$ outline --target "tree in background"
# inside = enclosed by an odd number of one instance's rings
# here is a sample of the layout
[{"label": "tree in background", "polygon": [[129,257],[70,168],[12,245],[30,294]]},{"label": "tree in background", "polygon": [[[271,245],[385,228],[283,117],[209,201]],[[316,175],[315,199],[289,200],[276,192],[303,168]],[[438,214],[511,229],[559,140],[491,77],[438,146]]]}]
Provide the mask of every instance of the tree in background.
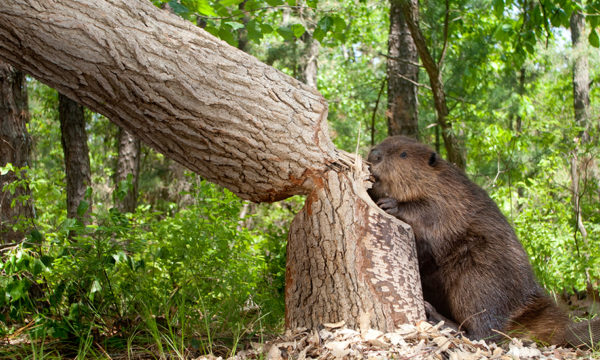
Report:
[{"label": "tree in background", "polygon": [[117,164],[115,174],[115,192],[114,197],[115,207],[121,212],[134,212],[137,204],[141,150],[141,142],[132,134],[126,130],[120,128],[118,138],[118,153]]},{"label": "tree in background", "polygon": [[29,167],[30,161],[31,140],[27,130],[27,124],[29,120],[26,79],[24,74],[8,64],[0,63],[0,167],[4,167],[10,163],[12,167],[0,172],[0,244],[16,242],[24,238],[24,229],[12,228],[24,220],[33,218],[33,204],[30,198],[30,190],[24,178],[27,174],[21,169]]},{"label": "tree in background", "polygon": [[86,223],[91,209],[91,197],[88,191],[91,184],[91,176],[89,154],[85,124],[84,107],[63,94],[59,94],[59,117],[61,132],[61,138],[64,154],[65,170],[67,190],[67,214],[69,218],[77,219],[83,223]]},{"label": "tree in background", "polygon": [[401,0],[390,0],[390,23],[388,43],[387,71],[388,95],[388,110],[387,114],[388,126],[388,135],[404,135],[415,138],[419,138],[418,119],[418,99],[417,95],[419,66],[419,56],[401,8]]},{"label": "tree in background", "polygon": [[448,44],[448,32],[450,12],[449,1],[446,1],[446,8],[444,20],[444,35],[442,51],[437,61],[433,58],[429,49],[425,38],[419,26],[418,17],[419,12],[417,0],[401,0],[400,6],[423,65],[429,77],[432,94],[437,115],[438,124],[441,128],[443,138],[448,160],[463,170],[466,166],[466,161],[464,152],[448,118],[449,112],[446,100],[446,96],[442,79],[442,67]]},{"label": "tree in background", "polygon": [[[581,154],[580,150],[591,140],[589,131],[590,125],[589,70],[587,48],[588,41],[586,36],[585,16],[582,9],[578,7],[572,13],[570,19],[570,29],[572,44],[573,64],[572,73],[574,124],[578,132],[574,139],[573,149],[570,154],[572,198],[573,209],[576,227],[586,248],[584,255],[587,260],[590,256],[588,250],[588,233],[583,221],[581,199],[587,189],[585,185],[591,175],[591,169],[595,160],[588,154]],[[588,289],[592,289],[591,281],[588,267],[586,273],[588,285]]]}]

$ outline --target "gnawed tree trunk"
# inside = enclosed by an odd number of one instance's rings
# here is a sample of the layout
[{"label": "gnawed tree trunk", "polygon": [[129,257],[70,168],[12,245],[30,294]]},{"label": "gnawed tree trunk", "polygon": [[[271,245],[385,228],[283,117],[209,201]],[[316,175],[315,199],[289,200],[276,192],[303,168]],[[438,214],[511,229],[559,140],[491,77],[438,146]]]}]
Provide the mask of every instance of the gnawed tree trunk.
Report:
[{"label": "gnawed tree trunk", "polygon": [[[388,330],[397,322],[412,322],[425,318],[413,240],[402,223],[383,213],[366,195],[368,169],[360,160],[335,148],[327,133],[327,103],[318,92],[215,38],[194,25],[156,8],[146,1],[88,0],[4,0],[0,16],[0,59],[10,62],[93,110],[103,114],[151,146],[211,181],[226,187],[244,199],[255,201],[276,201],[297,194],[308,195],[307,205],[294,221],[288,262],[287,321],[290,326],[302,324],[313,327],[325,322],[344,320],[349,324],[368,324],[375,329]],[[320,244],[328,254],[323,254],[311,244]],[[328,297],[327,308],[322,297]]]},{"label": "gnawed tree trunk", "polygon": [[[323,182],[308,196],[303,210],[295,218],[291,226],[287,249],[286,284],[286,327],[302,327],[312,328],[320,324],[344,321],[347,326],[363,329],[374,328],[388,331],[403,323],[407,323],[424,317],[422,308],[423,300],[420,291],[420,279],[416,260],[416,251],[412,245],[414,240],[410,227],[389,222],[385,213],[374,207],[364,188],[355,186],[361,182],[352,172],[337,172],[332,170],[319,180]],[[407,286],[413,289],[413,293],[407,296],[405,292]]]},{"label": "gnawed tree trunk", "polygon": [[114,196],[115,206],[120,212],[134,212],[137,204],[141,145],[140,141],[127,131],[119,128],[118,145],[118,154],[117,165],[115,175],[115,187],[117,192]]},{"label": "gnawed tree trunk", "polygon": [[419,135],[418,122],[418,105],[417,88],[419,67],[418,63],[419,59],[415,46],[398,0],[390,0],[390,26],[388,44],[387,74],[388,78],[388,135],[405,135],[417,139]]},{"label": "gnawed tree trunk", "polygon": [[[31,142],[26,126],[29,119],[26,82],[25,75],[8,64],[0,63],[0,167],[10,163],[17,168],[29,167]],[[7,243],[12,243],[23,239],[24,233],[19,229],[13,230],[13,226],[18,222],[33,218],[33,208],[31,200],[24,200],[24,197],[30,197],[30,191],[28,186],[17,186],[14,192],[8,191],[2,191],[5,185],[18,181],[17,175],[13,170],[0,176],[0,244]]]},{"label": "gnawed tree trunk", "polygon": [[[85,127],[84,109],[80,104],[59,93],[59,116],[61,132],[61,139],[64,155],[65,170],[67,190],[67,216],[70,218],[75,218],[85,224],[90,210],[90,199],[84,200],[87,190],[91,184],[91,175],[89,153],[87,142],[87,133]],[[77,214],[82,201],[86,201],[88,204],[80,209],[85,209],[82,214]]]}]

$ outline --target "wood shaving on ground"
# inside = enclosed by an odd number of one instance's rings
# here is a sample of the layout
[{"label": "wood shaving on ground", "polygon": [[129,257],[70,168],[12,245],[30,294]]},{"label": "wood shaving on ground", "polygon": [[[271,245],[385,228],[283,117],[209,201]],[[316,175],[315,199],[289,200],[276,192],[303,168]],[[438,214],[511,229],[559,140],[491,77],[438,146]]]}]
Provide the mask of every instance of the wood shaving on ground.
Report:
[{"label": "wood shaving on ground", "polygon": [[[435,325],[423,321],[415,325],[402,325],[396,332],[384,333],[373,329],[361,332],[343,327],[343,323],[327,324],[320,331],[301,329],[286,331],[284,335],[263,344],[253,343],[250,348],[239,352],[228,360],[247,359],[259,359],[276,360],[293,359],[297,360],[314,359],[336,360],[341,359],[446,359],[454,360],[487,359],[511,360],[516,359],[567,359],[596,358],[591,352],[577,349],[563,348],[554,346],[540,347],[536,343],[519,339],[512,339],[501,345],[490,342],[470,340],[450,328],[443,326],[443,322]],[[201,356],[195,360],[221,360],[224,358],[212,356]]]}]

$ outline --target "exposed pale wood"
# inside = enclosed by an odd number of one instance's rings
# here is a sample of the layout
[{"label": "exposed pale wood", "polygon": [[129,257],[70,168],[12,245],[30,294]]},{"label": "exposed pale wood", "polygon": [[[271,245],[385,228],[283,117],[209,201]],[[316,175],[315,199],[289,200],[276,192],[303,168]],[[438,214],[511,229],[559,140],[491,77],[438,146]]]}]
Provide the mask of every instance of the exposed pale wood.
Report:
[{"label": "exposed pale wood", "polygon": [[291,328],[302,327],[313,328],[324,323],[333,323],[343,320],[347,326],[364,329],[369,328],[392,330],[401,323],[412,323],[425,317],[414,239],[410,227],[390,217],[374,205],[363,188],[355,185],[362,183],[350,174],[330,172],[308,197],[304,208],[295,218],[291,227],[288,242],[286,277],[286,325]]}]

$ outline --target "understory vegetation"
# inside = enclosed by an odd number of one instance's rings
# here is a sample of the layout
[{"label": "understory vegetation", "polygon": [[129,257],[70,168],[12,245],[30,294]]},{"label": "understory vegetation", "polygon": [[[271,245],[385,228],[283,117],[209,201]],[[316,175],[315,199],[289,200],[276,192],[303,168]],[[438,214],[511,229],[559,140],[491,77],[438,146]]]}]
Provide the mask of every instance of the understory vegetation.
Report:
[{"label": "understory vegetation", "polygon": [[[2,193],[27,187],[32,193],[14,201],[34,203],[35,215],[14,226],[25,231],[25,241],[0,246],[0,359],[25,358],[110,358],[119,353],[134,358],[192,358],[203,354],[232,355],[251,342],[259,343],[283,330],[286,241],[290,221],[304,204],[300,196],[272,204],[252,204],[188,171],[148,147],[142,147],[137,208],[132,212],[118,212],[113,202],[132,187],[131,180],[114,185],[118,127],[102,116],[85,110],[92,179],[88,192],[78,211],[87,218],[86,222],[67,217],[64,160],[58,116],[58,92],[28,77],[30,121],[27,128],[33,143],[30,167],[18,169],[9,164],[0,167],[0,173],[17,172],[19,181],[3,184]],[[586,50],[590,72],[590,125],[586,130],[593,141],[578,142],[582,128],[573,121],[572,54],[568,31],[555,24],[544,37],[530,37],[512,1],[498,11],[498,1],[470,0],[451,5],[452,18],[443,74],[450,111],[449,119],[466,152],[468,175],[491,195],[512,224],[525,247],[540,283],[553,294],[596,293],[600,285],[600,179],[598,142],[600,55],[594,46]],[[246,51],[292,76],[297,76],[305,32],[320,29],[315,36],[320,42],[317,88],[328,99],[330,135],[339,148],[365,155],[372,144],[387,137],[385,81],[389,4],[376,1],[322,2],[244,1],[249,17],[243,22],[238,12],[241,1],[153,1],[158,7],[168,2],[175,13],[197,23],[207,21],[207,30],[234,45],[239,45],[238,32],[245,31]],[[421,140],[434,146],[444,156],[427,74],[422,69],[419,76],[419,127]],[[422,4],[421,19],[430,46],[439,57],[443,49],[442,2]],[[578,193],[573,192],[571,166],[573,157],[581,163]],[[574,210],[574,196],[579,199],[580,210]]]}]

